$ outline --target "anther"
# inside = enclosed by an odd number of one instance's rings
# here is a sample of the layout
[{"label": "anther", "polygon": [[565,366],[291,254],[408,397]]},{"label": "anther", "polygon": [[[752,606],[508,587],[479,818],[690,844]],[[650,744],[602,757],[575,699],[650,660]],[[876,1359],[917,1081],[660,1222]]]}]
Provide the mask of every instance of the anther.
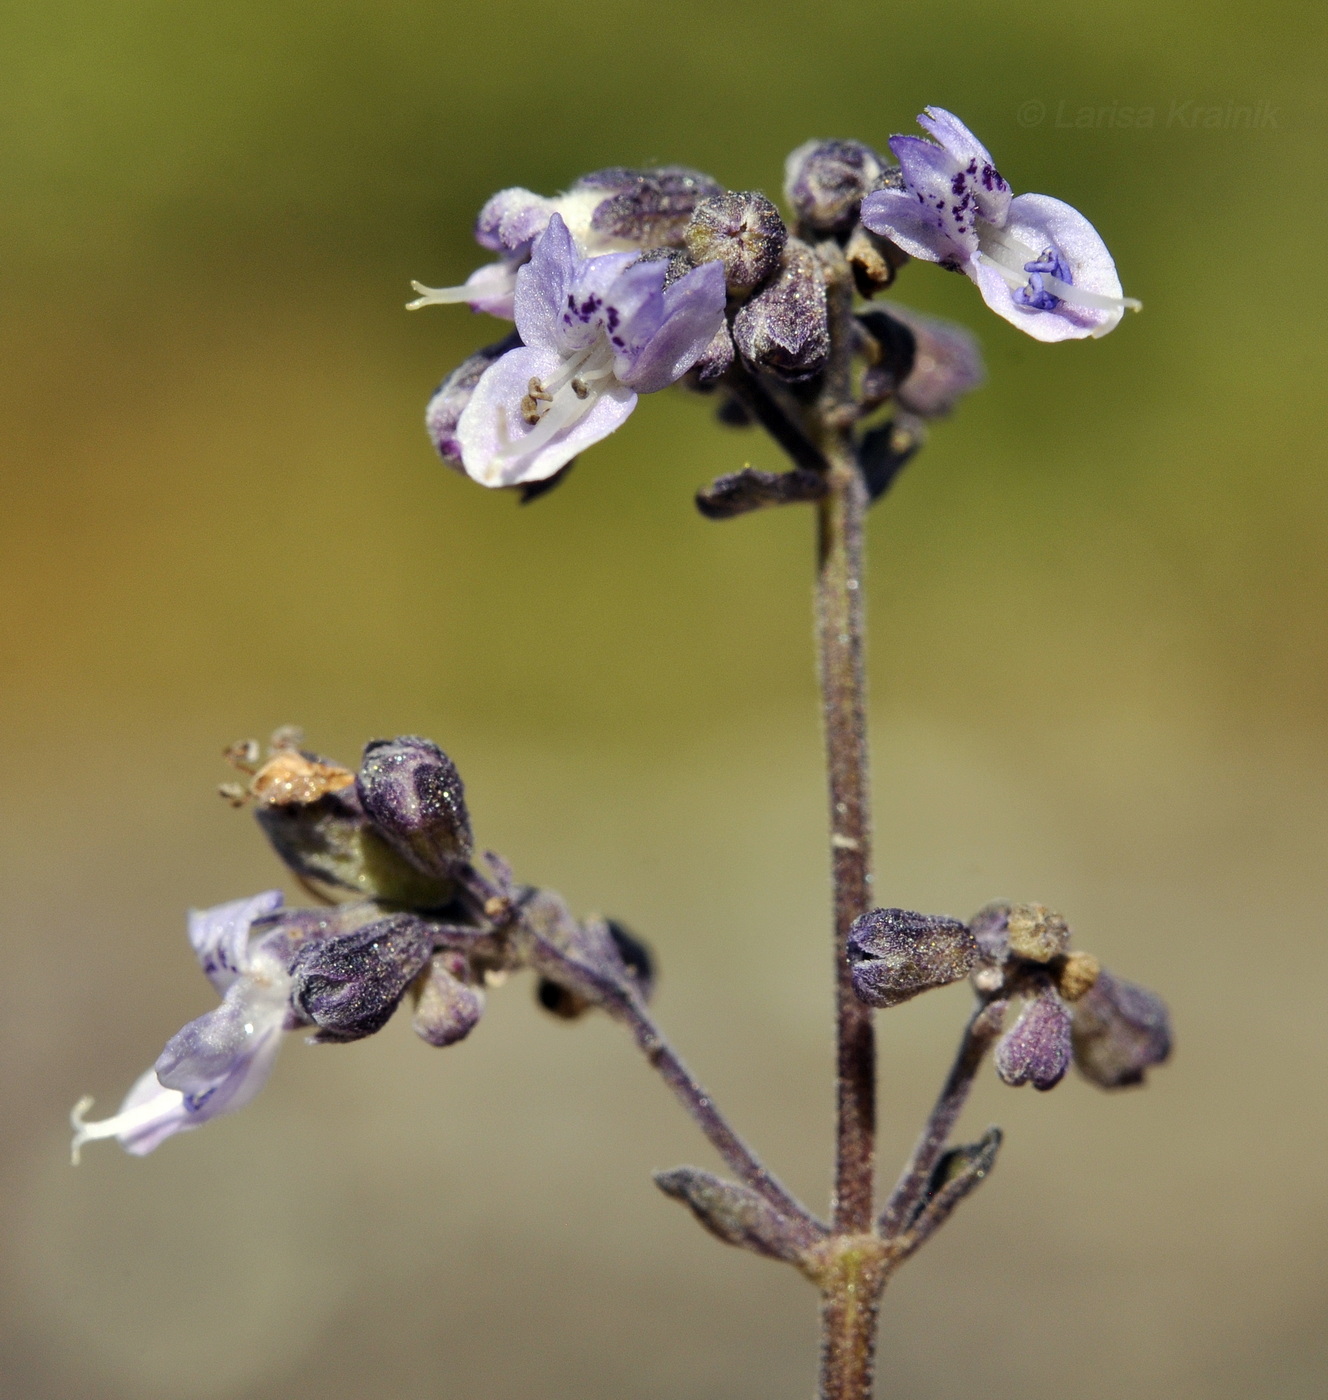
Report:
[{"label": "anther", "polygon": [[584,379],[578,376],[571,380],[571,387],[577,398],[583,400],[589,396],[590,390],[588,385]]},{"label": "anther", "polygon": [[533,426],[539,423],[541,416],[541,409],[534,396],[529,394],[520,400],[520,411],[524,420],[528,425]]}]

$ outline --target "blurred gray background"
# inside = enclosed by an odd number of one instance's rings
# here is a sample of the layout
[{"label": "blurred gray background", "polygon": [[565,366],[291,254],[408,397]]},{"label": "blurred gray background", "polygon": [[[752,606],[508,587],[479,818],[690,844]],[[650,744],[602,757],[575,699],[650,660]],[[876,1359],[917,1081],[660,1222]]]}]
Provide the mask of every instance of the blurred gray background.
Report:
[{"label": "blurred gray background", "polygon": [[[971,284],[929,266],[906,269],[897,295],[981,332],[991,383],[944,426],[871,521],[870,615],[878,886],[882,901],[965,916],[994,895],[1046,901],[1069,914],[1081,945],[1170,998],[1179,1051],[1144,1092],[1108,1096],[1075,1079],[1046,1097],[983,1079],[964,1126],[1008,1131],[998,1171],[885,1297],[879,1394],[895,1398],[1313,1397],[1325,1392],[1324,836],[1328,836],[1328,498],[1321,433],[1324,11],[1307,3],[1042,6],[632,3],[425,5],[413,0],[49,3],[0,10],[0,254],[4,773],[0,1392],[9,1400],[360,1400],[805,1397],[815,1385],[815,1295],[793,1272],[720,1248],[649,1184],[652,1168],[714,1161],[671,1100],[608,1022],[553,1023],[514,979],[464,1046],[434,1052],[399,1025],[350,1048],[289,1043],[259,1101],[139,1162],[104,1144],[69,1169],[65,1115],[84,1092],[108,1112],[173,1031],[214,1001],[185,944],[184,911],[268,888],[282,878],[251,821],[215,797],[226,742],[296,721],[319,750],[352,764],[366,738],[419,731],[440,740],[463,770],[480,839],[586,911],[606,910],[653,941],[663,967],[658,1013],[745,1133],[818,1209],[827,1197],[830,1091],[828,897],[810,630],[811,519],[792,509],[716,526],[691,509],[694,487],[774,449],[712,423],[707,402],[660,394],[549,498],[523,510],[440,467],[419,423],[432,384],[496,326],[461,310],[403,313],[409,278],[454,283],[480,261],[468,229],[484,197],[511,183],[551,192],[598,165],[678,160],[774,193],[786,151],[813,134],[884,141],[935,102],[968,120],[1016,189],[1057,193],[1095,221],[1144,311],[1103,342],[1042,347],[985,312]],[[955,988],[880,1017],[882,1160],[892,1173],[943,1073],[966,1008]]]}]

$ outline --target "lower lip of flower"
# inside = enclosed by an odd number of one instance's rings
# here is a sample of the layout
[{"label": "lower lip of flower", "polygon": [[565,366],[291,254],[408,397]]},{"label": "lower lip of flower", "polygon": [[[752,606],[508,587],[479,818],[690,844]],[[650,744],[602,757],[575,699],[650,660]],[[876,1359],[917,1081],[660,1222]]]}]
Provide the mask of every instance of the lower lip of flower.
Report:
[{"label": "lower lip of flower", "polygon": [[[1014,291],[1032,288],[1035,294],[1040,289],[1030,282],[1032,275],[1027,264],[1044,262],[1043,255],[1001,231],[988,226],[981,229],[981,248],[976,256],[995,268]],[[1133,298],[1096,293],[1076,286],[1050,273],[1040,272],[1041,289],[1051,293],[1062,302],[1085,309],[1115,311],[1142,310],[1142,302]],[[1056,261],[1065,261],[1057,256]]]}]

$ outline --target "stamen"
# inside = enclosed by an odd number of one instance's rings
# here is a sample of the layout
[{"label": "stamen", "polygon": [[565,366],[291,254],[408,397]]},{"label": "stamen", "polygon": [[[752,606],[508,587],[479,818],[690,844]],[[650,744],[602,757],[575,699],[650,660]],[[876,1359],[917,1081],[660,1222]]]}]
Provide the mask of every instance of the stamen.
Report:
[{"label": "stamen", "polygon": [[573,425],[593,406],[594,398],[588,394],[583,400],[572,394],[559,394],[552,405],[540,418],[530,433],[510,443],[502,455],[509,457],[523,457],[542,448],[564,429]]},{"label": "stamen", "polygon": [[[1140,311],[1143,303],[1135,298],[1109,296],[1072,285],[1048,274],[1032,274],[1040,277],[1043,288],[1067,303],[1093,309]],[[984,249],[976,255],[995,268],[1015,291],[1028,287],[1030,275],[1023,267],[1013,268],[1003,259]],[[1029,262],[1037,257],[1029,250]]]}]

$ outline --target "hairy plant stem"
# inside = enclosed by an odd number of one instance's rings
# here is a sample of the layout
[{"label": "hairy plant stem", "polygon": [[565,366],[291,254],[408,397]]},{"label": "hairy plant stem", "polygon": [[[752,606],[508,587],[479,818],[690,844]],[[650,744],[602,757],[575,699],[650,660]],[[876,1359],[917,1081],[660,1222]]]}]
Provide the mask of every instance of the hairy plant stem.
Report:
[{"label": "hairy plant stem", "polygon": [[849,928],[871,903],[871,844],[864,663],[863,543],[867,493],[853,447],[850,372],[853,339],[851,274],[837,246],[820,248],[826,275],[833,351],[816,408],[829,491],[818,507],[817,635],[830,802],[836,1050],[836,1149],[833,1214],[835,1242],[845,1247],[840,1259],[858,1264],[828,1269],[823,1277],[821,1400],[868,1400],[872,1386],[877,1310],[885,1276],[874,1231],[875,1043],[871,1009],[854,996],[846,950]]}]

